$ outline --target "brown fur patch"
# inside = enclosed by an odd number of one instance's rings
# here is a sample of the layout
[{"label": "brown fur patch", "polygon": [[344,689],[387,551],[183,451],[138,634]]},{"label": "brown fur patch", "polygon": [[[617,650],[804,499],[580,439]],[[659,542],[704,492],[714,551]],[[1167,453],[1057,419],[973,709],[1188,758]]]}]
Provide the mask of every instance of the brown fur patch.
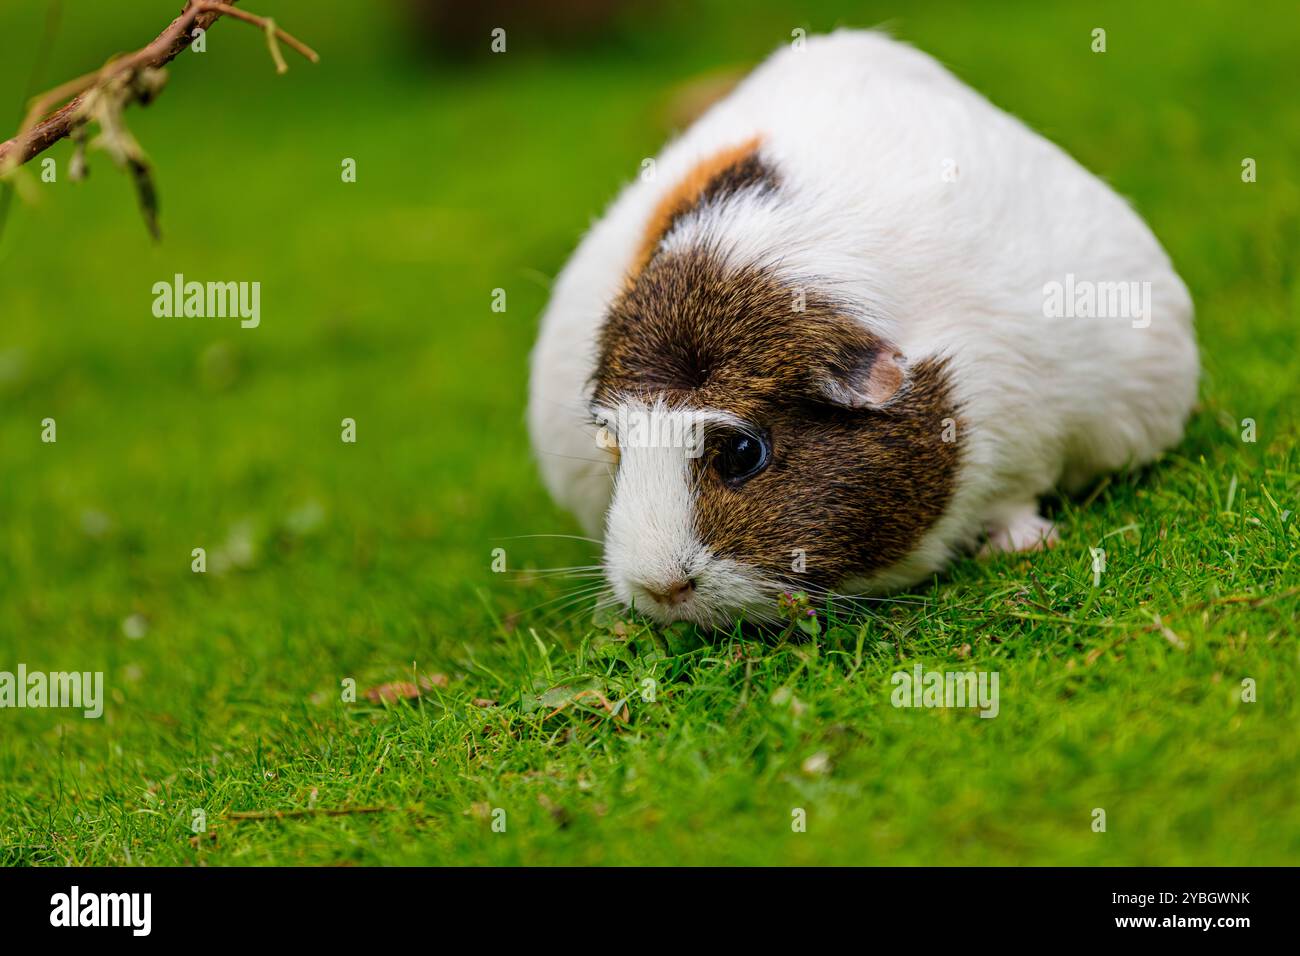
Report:
[{"label": "brown fur patch", "polygon": [[740,144],[724,149],[700,162],[669,192],[658,202],[649,220],[628,276],[630,286],[651,259],[659,243],[679,218],[705,201],[716,199],[749,186],[775,184],[771,171],[763,165],[757,155],[760,138],[756,136]]},{"label": "brown fur patch", "polygon": [[[737,559],[793,586],[834,588],[848,578],[884,569],[908,555],[943,512],[951,496],[959,459],[958,443],[942,441],[945,419],[958,419],[944,360],[926,360],[909,367],[905,384],[885,407],[853,408],[827,400],[824,386],[828,377],[851,383],[887,344],[871,336],[843,304],[817,292],[804,292],[804,312],[793,311],[794,292],[760,269],[725,270],[713,255],[699,252],[656,256],[612,307],[602,331],[594,399],[610,407],[627,398],[662,398],[671,405],[724,409],[771,436],[772,461],[764,471],[737,487],[729,487],[717,476],[710,453],[696,461],[696,531],[716,556]],[[806,571],[794,571],[795,549],[805,554]]]}]

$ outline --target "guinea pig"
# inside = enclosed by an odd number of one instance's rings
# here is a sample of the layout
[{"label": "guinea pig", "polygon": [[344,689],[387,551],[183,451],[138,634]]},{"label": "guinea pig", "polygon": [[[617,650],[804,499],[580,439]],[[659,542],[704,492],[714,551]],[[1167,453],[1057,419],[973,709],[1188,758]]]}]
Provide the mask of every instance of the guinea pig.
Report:
[{"label": "guinea pig", "polygon": [[1151,230],[1123,199],[1057,147],[993,105],[918,50],[875,32],[841,31],[776,52],[649,163],[588,232],[554,284],[531,361],[529,429],[549,492],[604,544],[603,569],[614,598],[658,620],[724,625],[740,617],[769,618],[781,593],[801,590],[814,597],[881,593],[915,584],[981,543],[993,550],[1033,550],[1054,542],[1058,531],[1039,513],[1038,499],[1055,489],[1076,493],[1103,473],[1148,462],[1179,440],[1195,398],[1199,369],[1189,294]]}]

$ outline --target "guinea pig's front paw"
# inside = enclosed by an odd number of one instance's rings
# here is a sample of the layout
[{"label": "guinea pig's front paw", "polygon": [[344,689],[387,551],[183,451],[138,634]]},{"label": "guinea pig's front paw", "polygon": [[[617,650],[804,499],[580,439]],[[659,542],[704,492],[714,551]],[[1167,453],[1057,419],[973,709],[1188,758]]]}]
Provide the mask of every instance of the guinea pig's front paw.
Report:
[{"label": "guinea pig's front paw", "polygon": [[980,556],[999,553],[1038,551],[1054,545],[1060,539],[1056,525],[1039,514],[1036,503],[1020,507],[1004,514],[997,522],[991,523],[987,526],[988,539],[979,551]]}]

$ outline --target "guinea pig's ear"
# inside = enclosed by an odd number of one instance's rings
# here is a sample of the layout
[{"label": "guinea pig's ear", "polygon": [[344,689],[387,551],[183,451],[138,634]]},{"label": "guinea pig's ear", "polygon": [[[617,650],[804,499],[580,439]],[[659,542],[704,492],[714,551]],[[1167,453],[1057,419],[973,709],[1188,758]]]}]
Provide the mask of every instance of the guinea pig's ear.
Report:
[{"label": "guinea pig's ear", "polygon": [[839,356],[824,369],[818,383],[822,397],[834,404],[850,408],[884,408],[906,388],[908,377],[905,356],[889,343],[874,342],[870,345],[854,349]]}]

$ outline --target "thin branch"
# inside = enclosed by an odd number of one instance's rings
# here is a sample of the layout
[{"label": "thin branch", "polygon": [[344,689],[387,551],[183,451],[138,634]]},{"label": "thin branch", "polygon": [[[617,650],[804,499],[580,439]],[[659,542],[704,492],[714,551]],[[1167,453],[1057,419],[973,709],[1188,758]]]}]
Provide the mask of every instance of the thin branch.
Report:
[{"label": "thin branch", "polygon": [[245,12],[226,3],[214,2],[201,2],[200,6],[244,21],[260,27],[270,35],[285,43],[313,63],[319,63],[319,56],[315,51],[276,25],[274,20]]},{"label": "thin branch", "polygon": [[[0,144],[0,174],[26,163],[69,134],[89,119],[88,105],[95,92],[106,88],[119,77],[165,66],[192,44],[195,29],[207,30],[223,14],[259,26],[266,32],[269,39],[282,41],[314,63],[320,61],[316,52],[275,25],[274,21],[237,9],[229,3],[206,0],[188,0],[183,12],[148,45],[132,53],[112,59],[100,69],[67,82],[39,97],[33,102],[22,128],[16,136]],[[283,73],[283,60],[277,58],[277,69]],[[60,102],[65,104],[50,113]]]}]

